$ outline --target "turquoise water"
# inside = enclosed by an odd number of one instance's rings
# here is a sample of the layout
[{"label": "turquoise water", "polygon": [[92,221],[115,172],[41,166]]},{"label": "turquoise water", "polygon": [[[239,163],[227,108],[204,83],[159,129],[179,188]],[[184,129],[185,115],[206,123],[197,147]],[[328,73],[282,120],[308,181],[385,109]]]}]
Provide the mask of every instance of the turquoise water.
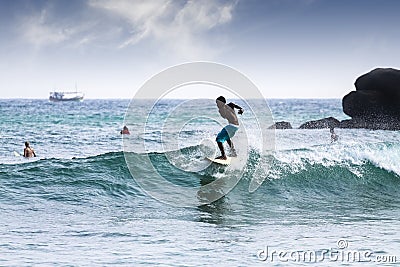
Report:
[{"label": "turquoise water", "polygon": [[[133,266],[141,265],[180,266],[266,266],[307,265],[306,261],[271,258],[261,261],[259,251],[288,251],[298,253],[314,251],[320,256],[326,250],[371,252],[370,263],[357,263],[326,258],[322,265],[336,266],[340,263],[347,263],[352,266],[377,265],[382,256],[397,256],[396,261],[400,262],[400,133],[393,131],[383,131],[336,129],[340,141],[331,144],[329,130],[275,130],[275,153],[266,156],[252,146],[254,140],[249,141],[249,153],[243,177],[232,191],[224,197],[208,205],[184,208],[167,205],[148,196],[134,180],[149,171],[146,165],[136,165],[137,173],[130,173],[125,161],[123,141],[119,133],[123,123],[129,100],[86,100],[80,103],[51,103],[45,100],[0,100],[0,213],[0,265],[9,266],[99,266],[110,265]],[[160,112],[149,118],[150,126],[146,133],[130,126],[133,144],[145,141],[147,151],[128,151],[129,156],[138,162],[142,156],[149,156],[159,173],[177,185],[190,187],[204,184],[229,174],[229,168],[209,166],[199,170],[186,171],[171,163],[170,142],[177,140],[180,154],[177,160],[179,166],[201,167],[204,162],[202,153],[213,151],[213,144],[200,141],[215,138],[220,126],[206,118],[217,112],[213,101],[190,101],[191,108],[179,116],[180,121],[195,117],[181,129],[177,138],[173,128],[166,128],[164,135],[164,152],[157,123],[161,124],[181,101],[167,100],[156,107]],[[340,100],[268,100],[275,120],[288,120],[296,127],[307,120],[331,116],[344,120]],[[267,161],[271,167],[264,172],[256,172],[266,181],[252,194],[248,189],[259,159]],[[14,156],[14,151],[22,153],[24,141],[30,141],[38,156],[30,160]],[[251,129],[253,123],[245,112],[240,121]],[[338,248],[338,241],[349,245],[344,249]],[[143,118],[139,102],[137,115],[138,119]],[[378,265],[394,266],[390,262]],[[241,135],[232,140],[238,143]],[[250,132],[247,139],[254,138]]]}]

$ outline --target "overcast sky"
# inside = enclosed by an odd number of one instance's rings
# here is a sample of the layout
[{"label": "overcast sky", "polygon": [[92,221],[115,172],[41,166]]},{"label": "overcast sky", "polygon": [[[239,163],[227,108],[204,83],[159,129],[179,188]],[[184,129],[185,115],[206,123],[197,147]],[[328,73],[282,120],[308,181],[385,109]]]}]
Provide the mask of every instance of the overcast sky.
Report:
[{"label": "overcast sky", "polygon": [[[132,98],[135,92],[147,79],[170,66],[191,61],[212,61],[228,65],[242,72],[256,84],[266,98],[341,98],[355,87],[353,83],[358,76],[376,67],[389,67],[400,68],[400,1],[394,0],[241,0],[234,1],[212,0],[185,1],[181,0],[90,0],[86,1],[40,0],[25,1],[15,0],[0,0],[0,98],[47,98],[50,91],[54,89],[65,90],[78,88],[86,93],[86,98]],[[181,97],[196,96],[195,90],[186,90]]]}]

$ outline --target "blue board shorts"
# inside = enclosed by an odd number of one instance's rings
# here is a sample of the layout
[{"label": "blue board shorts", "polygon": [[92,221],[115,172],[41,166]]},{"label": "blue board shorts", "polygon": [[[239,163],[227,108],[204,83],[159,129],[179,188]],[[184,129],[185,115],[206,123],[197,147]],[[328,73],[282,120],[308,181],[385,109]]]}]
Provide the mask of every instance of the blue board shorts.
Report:
[{"label": "blue board shorts", "polygon": [[216,140],[217,142],[221,142],[222,143],[228,140],[234,136],[236,132],[239,128],[239,126],[231,124],[230,124],[226,126],[218,133]]}]

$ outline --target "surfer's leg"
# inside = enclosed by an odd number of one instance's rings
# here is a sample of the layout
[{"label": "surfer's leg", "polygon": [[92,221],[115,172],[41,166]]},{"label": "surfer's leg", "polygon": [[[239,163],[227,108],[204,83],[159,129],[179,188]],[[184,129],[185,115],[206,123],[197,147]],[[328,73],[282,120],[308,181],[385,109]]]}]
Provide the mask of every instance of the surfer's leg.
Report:
[{"label": "surfer's leg", "polygon": [[222,142],[217,142],[219,148],[221,152],[221,156],[216,158],[217,159],[225,159],[223,160],[227,159],[225,153],[224,149],[223,144]]},{"label": "surfer's leg", "polygon": [[231,140],[229,139],[227,139],[227,142],[230,148],[234,147],[233,146],[233,144]]},{"label": "surfer's leg", "polygon": [[235,157],[237,157],[237,154],[232,141],[230,140],[232,139],[228,139],[227,142],[230,148],[231,154],[230,156]]},{"label": "surfer's leg", "polygon": [[229,137],[228,133],[224,127],[217,136],[216,141],[221,152],[221,156],[216,158],[219,159],[226,159],[226,155],[224,150],[223,143],[224,142],[228,139],[229,139]]}]

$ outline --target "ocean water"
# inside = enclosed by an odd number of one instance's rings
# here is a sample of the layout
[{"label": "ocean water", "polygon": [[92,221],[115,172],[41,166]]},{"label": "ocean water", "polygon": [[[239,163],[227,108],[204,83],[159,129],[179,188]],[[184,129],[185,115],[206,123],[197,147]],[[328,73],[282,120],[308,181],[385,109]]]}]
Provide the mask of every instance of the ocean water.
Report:
[{"label": "ocean water", "polygon": [[[329,130],[277,130],[273,132],[273,152],[266,155],[257,147],[259,126],[250,116],[248,106],[240,121],[247,132],[239,132],[233,139],[240,155],[248,154],[241,162],[243,174],[235,187],[225,196],[209,204],[195,207],[179,207],[162,202],[149,196],[138,182],[138,178],[152,178],[147,165],[141,163],[143,157],[148,157],[158,173],[174,184],[185,187],[196,187],[232,175],[230,167],[215,166],[204,160],[204,156],[217,153],[213,141],[221,126],[212,118],[218,114],[214,100],[167,100],[157,103],[151,115],[143,114],[141,105],[147,105],[146,101],[135,103],[137,108],[129,125],[132,134],[123,138],[119,135],[130,100],[87,100],[76,103],[51,103],[46,100],[0,100],[0,266],[138,266],[142,265],[155,266],[297,266],[301,265],[334,266],[341,264],[352,266],[393,266],[400,262],[400,133],[396,131],[376,131],[360,129],[335,129],[340,139],[331,144]],[[341,101],[336,99],[316,100],[267,100],[275,121],[287,120],[295,127],[306,121],[331,116],[341,119],[347,118],[341,111]],[[25,141],[29,141],[39,157],[29,159],[15,156],[14,151],[22,154]],[[264,182],[253,192],[248,192],[252,178]],[[259,161],[268,164],[263,171],[257,170]],[[271,122],[267,112],[257,119]],[[149,125],[144,132],[139,126],[146,120]],[[130,159],[135,168],[129,168],[125,159]],[[178,197],[176,192],[170,191],[171,196]]]}]

